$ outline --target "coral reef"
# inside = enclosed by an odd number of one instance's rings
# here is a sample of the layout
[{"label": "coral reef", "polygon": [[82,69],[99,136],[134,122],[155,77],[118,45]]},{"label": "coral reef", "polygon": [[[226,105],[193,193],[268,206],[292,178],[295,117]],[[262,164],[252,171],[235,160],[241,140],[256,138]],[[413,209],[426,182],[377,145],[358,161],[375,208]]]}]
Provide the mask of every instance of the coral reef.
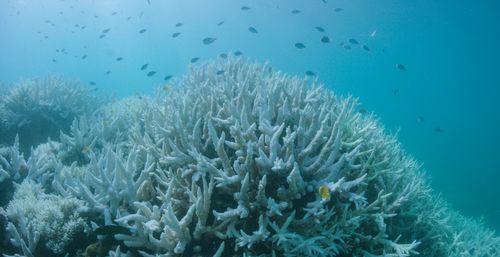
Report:
[{"label": "coral reef", "polygon": [[47,137],[56,138],[61,130],[67,131],[73,120],[81,115],[90,114],[102,104],[102,100],[93,93],[94,89],[85,86],[76,81],[64,80],[54,76],[45,77],[32,79],[19,82],[6,89],[0,98],[0,132],[2,136],[0,139],[0,144],[10,144],[16,135],[20,134],[21,147],[21,151],[28,154],[31,146],[35,146],[40,143],[46,141]]},{"label": "coral reef", "polygon": [[[65,222],[76,219],[79,226],[84,212],[94,232],[109,229],[115,244],[109,256],[377,256],[500,256],[500,238],[479,223],[462,217],[432,192],[419,164],[403,151],[395,138],[387,135],[375,117],[356,112],[357,101],[350,97],[342,98],[312,81],[287,75],[242,59],[230,58],[216,60],[194,68],[170,90],[159,90],[157,98],[136,97],[113,103],[98,112],[74,120],[69,131],[60,133],[58,141],[50,141],[37,147],[26,161],[14,145],[4,157],[1,166],[7,175],[22,182],[20,188],[27,187],[41,199],[52,199],[57,202],[70,201],[77,217],[63,215]],[[42,237],[51,238],[53,234],[24,230],[19,213],[29,213],[29,206],[22,205],[22,190],[18,189],[7,210],[11,235],[14,243],[26,255],[33,254],[33,242]],[[56,256],[72,236],[69,230],[58,230],[68,236],[63,240],[47,246]],[[99,242],[86,249],[94,254]],[[16,167],[25,165],[22,175]],[[46,217],[37,213],[34,218]]]}]

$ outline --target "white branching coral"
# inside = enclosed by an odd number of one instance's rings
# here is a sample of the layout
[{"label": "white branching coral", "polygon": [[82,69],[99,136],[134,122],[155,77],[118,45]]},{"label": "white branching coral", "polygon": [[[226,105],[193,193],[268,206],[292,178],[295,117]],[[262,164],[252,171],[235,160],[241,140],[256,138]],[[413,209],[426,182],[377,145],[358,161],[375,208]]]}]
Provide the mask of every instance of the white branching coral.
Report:
[{"label": "white branching coral", "polygon": [[[22,143],[29,152],[29,147],[46,140],[48,136],[54,138],[58,135],[60,130],[67,131],[73,119],[84,114],[89,114],[102,105],[102,100],[93,94],[93,89],[83,85],[76,81],[69,81],[53,76],[47,76],[18,82],[3,93],[4,97],[0,98],[0,130],[4,136],[0,139],[4,144],[6,140],[10,141],[16,134],[20,134]],[[41,138],[34,138],[37,134]]]},{"label": "white branching coral", "polygon": [[6,210],[9,219],[8,230],[13,235],[13,244],[20,247],[26,256],[34,256],[34,251],[39,241],[45,242],[45,246],[54,253],[64,253],[65,247],[73,238],[78,233],[84,232],[85,220],[79,215],[85,208],[82,202],[74,198],[66,198],[51,194],[45,194],[42,188],[37,184],[29,180],[25,180],[24,182],[18,185],[13,199],[10,203]]},{"label": "white branching coral", "polygon": [[[116,256],[126,255],[120,249],[134,248],[143,256],[392,256],[403,257],[416,255],[445,257],[453,254],[467,256],[496,256],[500,250],[499,239],[483,227],[451,213],[444,203],[432,194],[418,164],[403,151],[395,138],[386,135],[381,124],[372,117],[356,112],[356,99],[338,97],[315,82],[293,77],[241,59],[230,58],[217,60],[192,69],[188,75],[177,82],[173,90],[160,93],[156,99],[136,98],[111,105],[98,114],[83,117],[74,121],[69,134],[60,134],[60,143],[53,141],[34,150],[27,162],[27,176],[55,194],[71,199],[78,198],[99,218],[94,224],[120,226],[126,230],[112,236],[121,243],[109,253]],[[30,250],[29,233],[20,232],[18,238],[26,242],[24,249]],[[465,255],[463,250],[483,246]]]}]

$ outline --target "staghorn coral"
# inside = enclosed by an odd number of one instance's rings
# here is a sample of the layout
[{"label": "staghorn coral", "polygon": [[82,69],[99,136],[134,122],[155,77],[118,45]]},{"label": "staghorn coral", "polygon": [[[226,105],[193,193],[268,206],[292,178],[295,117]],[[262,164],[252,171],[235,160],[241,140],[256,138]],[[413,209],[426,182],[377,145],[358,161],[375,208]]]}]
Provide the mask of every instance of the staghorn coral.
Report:
[{"label": "staghorn coral", "polygon": [[[143,256],[413,256],[498,256],[500,252],[500,239],[479,223],[465,218],[454,212],[439,198],[432,193],[418,164],[402,150],[396,138],[386,135],[381,124],[372,116],[356,112],[356,99],[338,97],[315,82],[288,76],[242,59],[231,59],[211,62],[191,69],[190,73],[174,86],[174,90],[160,93],[156,99],[138,98],[111,106],[101,114],[83,118],[73,123],[70,135],[61,134],[61,143],[53,142],[39,146],[28,160],[28,178],[35,181],[54,194],[81,199],[89,210],[96,213],[94,227],[101,225],[120,225],[131,233],[113,235],[121,244],[109,256],[125,256],[134,249]],[[92,145],[85,154],[85,162],[73,157],[86,144]],[[132,111],[114,110],[114,106],[131,103],[134,107]],[[319,187],[328,188],[329,197],[321,197],[317,192]],[[226,72],[217,75],[218,69]]]},{"label": "staghorn coral", "polygon": [[20,135],[22,152],[28,153],[31,146],[43,142],[49,137],[54,138],[58,136],[60,130],[67,131],[74,118],[84,114],[90,114],[102,104],[102,100],[98,97],[93,95],[94,90],[83,85],[76,81],[64,80],[54,76],[47,76],[18,82],[8,89],[0,101],[0,131],[3,135],[0,143],[10,143],[16,134]]}]

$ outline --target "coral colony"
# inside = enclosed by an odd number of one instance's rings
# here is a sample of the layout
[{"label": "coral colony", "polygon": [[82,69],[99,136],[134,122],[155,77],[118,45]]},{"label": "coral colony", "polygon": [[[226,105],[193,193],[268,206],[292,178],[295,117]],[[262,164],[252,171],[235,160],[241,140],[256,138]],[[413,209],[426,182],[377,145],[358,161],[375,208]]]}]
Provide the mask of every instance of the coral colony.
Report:
[{"label": "coral colony", "polygon": [[[0,176],[4,183],[15,183],[15,193],[1,211],[6,221],[6,233],[10,242],[5,243],[3,256],[265,256],[362,256],[366,257],[443,256],[500,256],[500,239],[478,222],[463,217],[449,208],[444,201],[432,193],[419,165],[403,151],[394,137],[386,135],[381,124],[371,115],[357,112],[357,101],[350,97],[342,98],[307,78],[292,77],[240,58],[232,57],[194,66],[185,77],[174,82],[168,90],[159,89],[155,98],[134,97],[114,102],[95,110],[88,108],[93,96],[70,83],[66,90],[52,91],[64,81],[52,77],[30,81],[15,88],[1,100],[2,130],[14,124],[37,126],[35,117],[41,116],[56,125],[64,124],[68,118],[73,119],[70,128],[57,128],[61,135],[49,139],[23,154],[19,149],[24,137],[11,136],[9,146],[0,149]],[[44,88],[43,94],[30,88]]]}]

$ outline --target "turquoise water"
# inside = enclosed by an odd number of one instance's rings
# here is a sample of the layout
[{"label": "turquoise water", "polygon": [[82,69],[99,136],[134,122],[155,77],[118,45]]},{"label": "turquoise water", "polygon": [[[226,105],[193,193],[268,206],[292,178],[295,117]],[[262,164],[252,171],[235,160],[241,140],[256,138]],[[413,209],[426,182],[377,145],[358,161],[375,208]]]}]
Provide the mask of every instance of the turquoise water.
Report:
[{"label": "turquoise water", "polygon": [[[224,52],[239,50],[252,60],[269,61],[276,69],[302,76],[307,69],[313,71],[326,86],[343,95],[351,94],[359,98],[365,109],[376,114],[391,132],[397,133],[405,149],[419,160],[432,179],[433,188],[459,210],[468,216],[483,217],[488,226],[500,231],[500,159],[498,155],[500,120],[500,55],[499,4],[494,1],[337,1],[327,0],[326,4],[319,0],[243,1],[220,0],[216,1],[140,1],[18,1],[2,0],[0,6],[0,81],[6,83],[41,75],[55,74],[89,83],[93,82],[100,92],[113,92],[118,98],[135,94],[150,94],[155,86],[162,85],[166,75],[183,76],[192,57],[199,57],[202,62]],[[339,44],[346,43],[351,37],[361,42],[348,51]],[[201,43],[204,37],[213,37],[217,40],[208,46]],[[319,40],[326,34],[333,42],[326,44]],[[394,67],[398,63],[404,64],[408,71],[404,72]],[[307,47],[299,50],[293,46],[299,41]],[[98,38],[107,27],[111,29],[103,39]],[[258,30],[257,34],[248,32],[250,25]],[[146,72],[157,71],[154,76],[147,77]],[[249,6],[251,10],[241,11],[240,6]],[[317,31],[316,26],[324,27],[325,33]],[[170,36],[176,32],[182,32],[176,39]],[[370,51],[362,50],[363,43],[369,47]],[[297,14],[290,13],[294,9],[302,11]],[[146,71],[139,68],[148,63]],[[184,23],[179,28],[174,25],[179,22]],[[55,50],[65,49],[64,54]],[[443,132],[435,132],[437,126]]]}]

